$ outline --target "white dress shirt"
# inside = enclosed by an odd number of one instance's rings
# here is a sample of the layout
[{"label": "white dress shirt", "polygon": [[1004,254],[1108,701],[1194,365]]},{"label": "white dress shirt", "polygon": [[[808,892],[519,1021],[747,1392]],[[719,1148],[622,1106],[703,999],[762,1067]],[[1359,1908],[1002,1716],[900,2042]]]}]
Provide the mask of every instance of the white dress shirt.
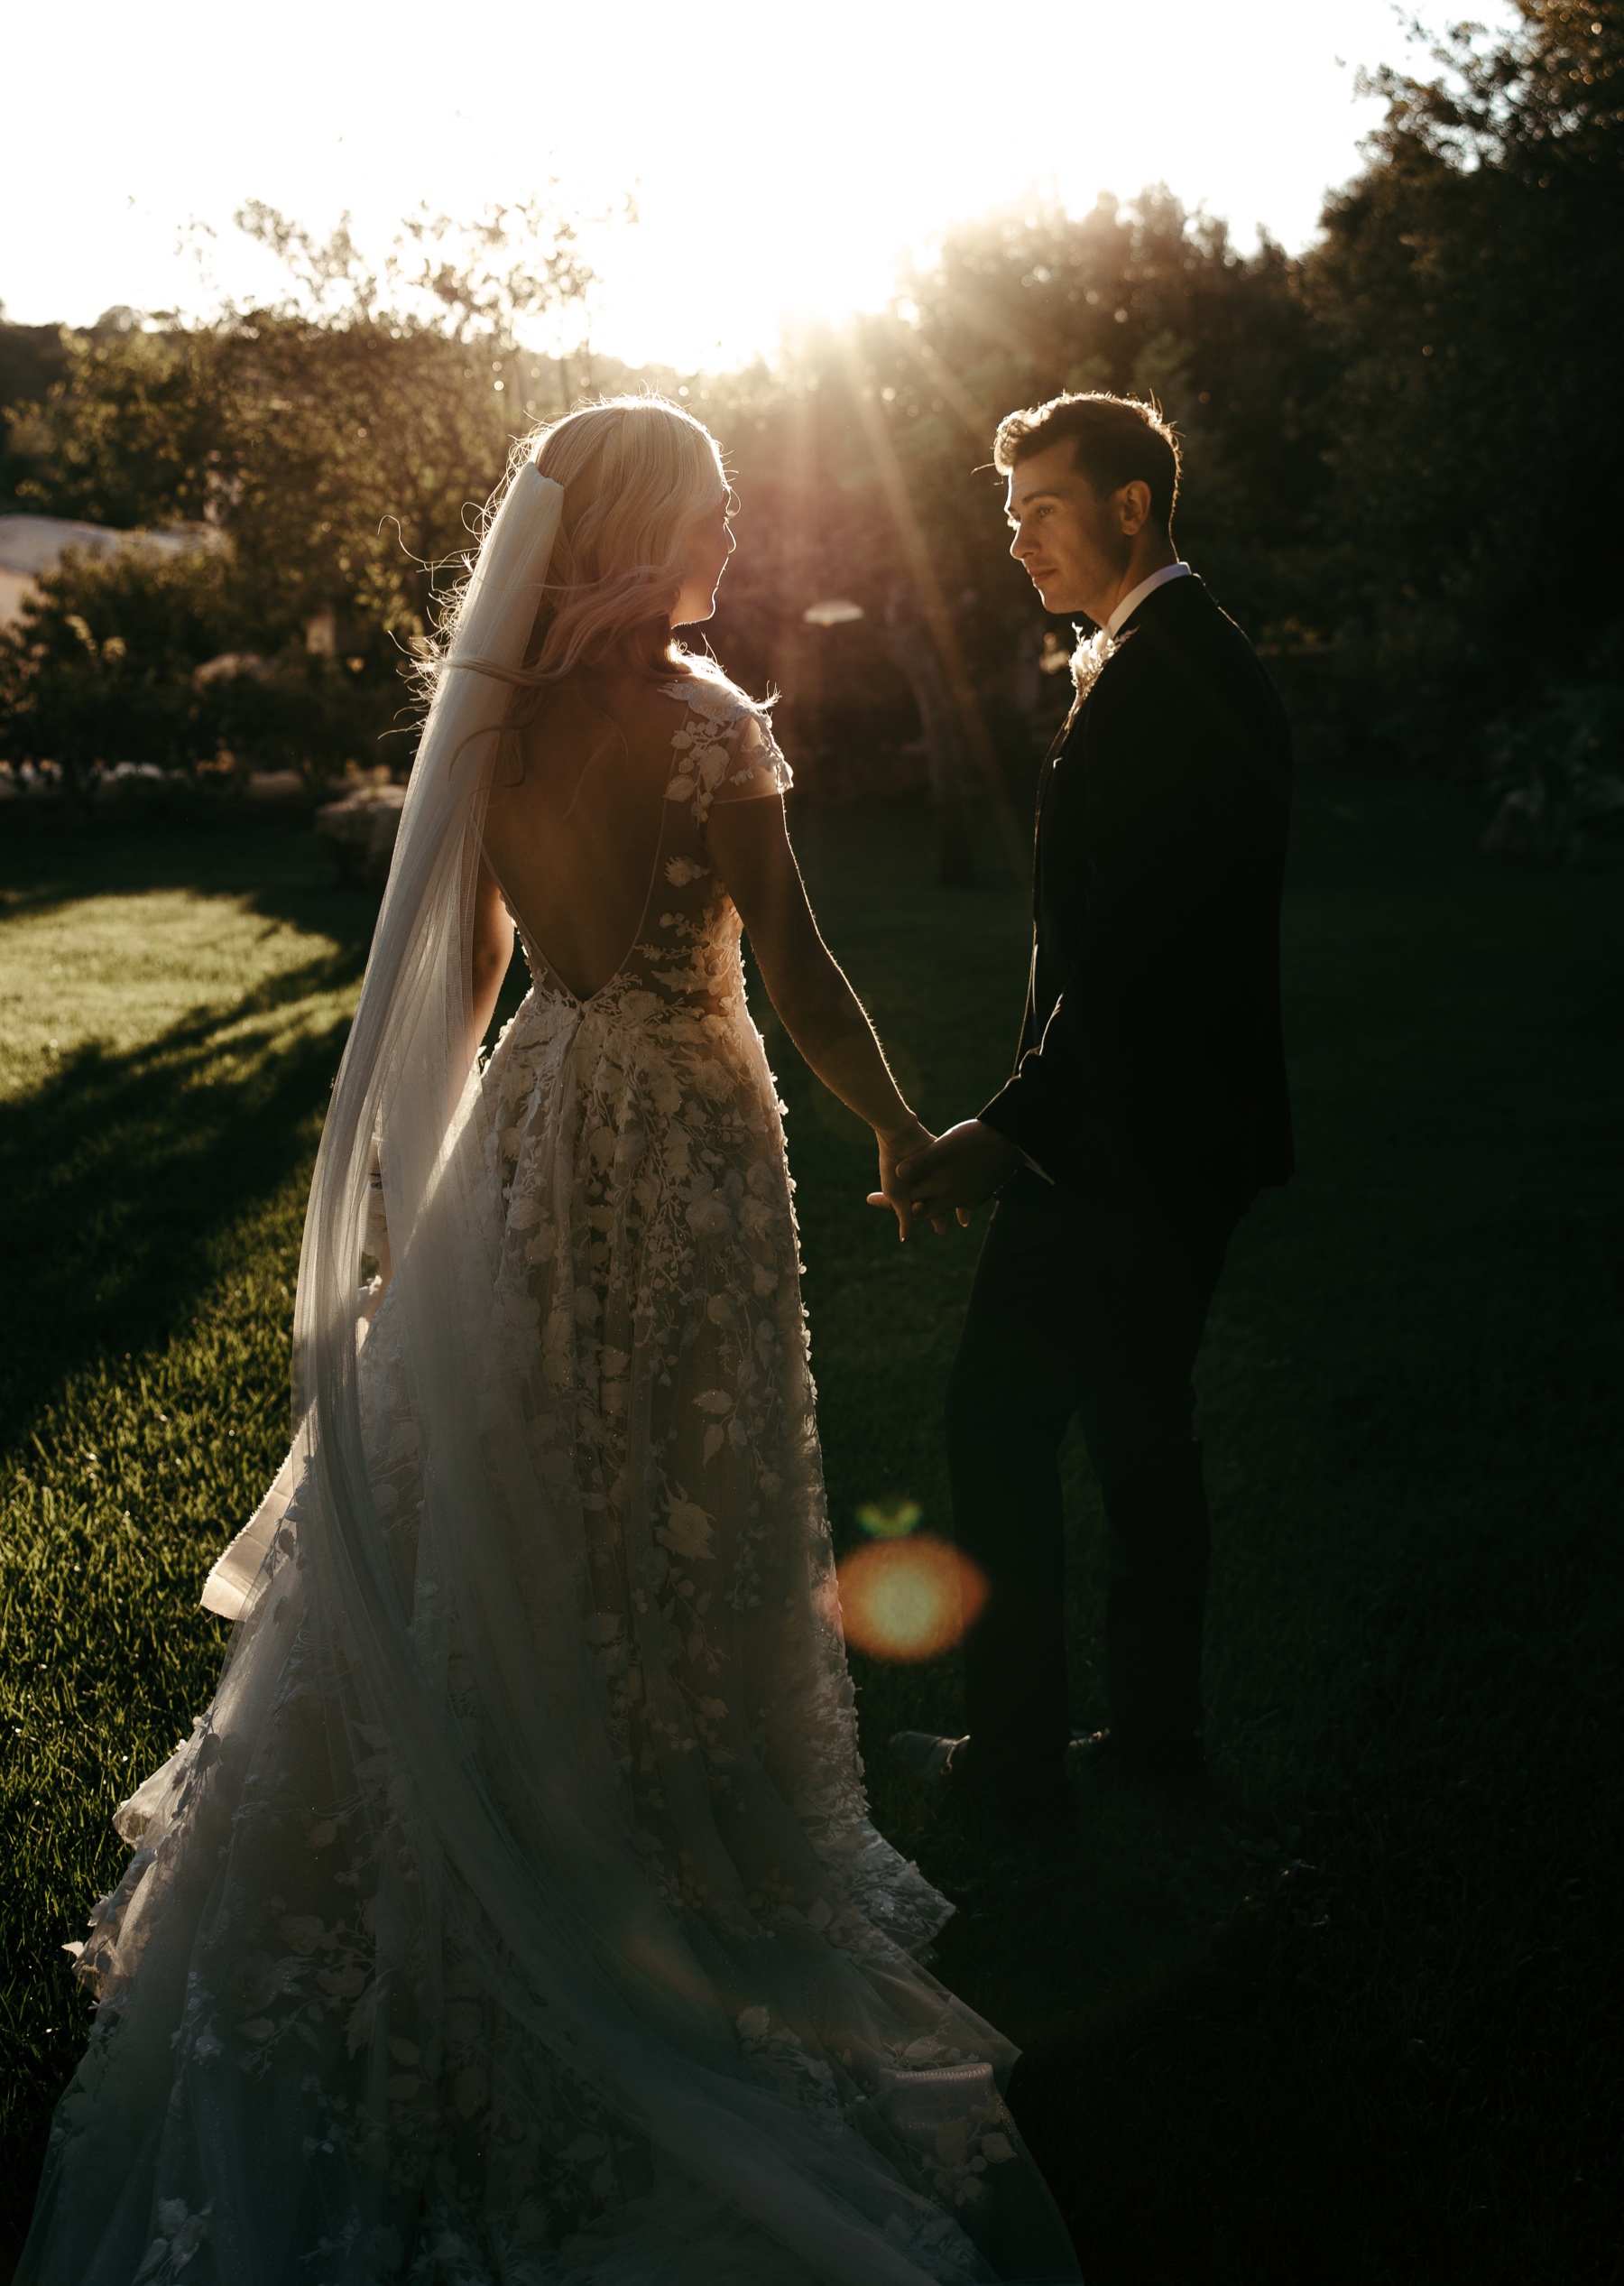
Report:
[{"label": "white dress shirt", "polygon": [[1121,628],[1152,592],[1170,581],[1190,574],[1191,567],[1185,561],[1179,560],[1158,569],[1139,584],[1113,610],[1105,625],[1107,640],[1114,640]]}]

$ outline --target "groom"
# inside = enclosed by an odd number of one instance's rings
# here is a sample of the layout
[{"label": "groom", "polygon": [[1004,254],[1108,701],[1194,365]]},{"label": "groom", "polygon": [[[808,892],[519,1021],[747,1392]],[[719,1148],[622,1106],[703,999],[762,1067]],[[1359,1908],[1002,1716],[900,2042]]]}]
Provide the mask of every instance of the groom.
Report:
[{"label": "groom", "polygon": [[1130,398],[1064,394],[1003,421],[994,443],[1017,558],[1049,612],[1086,615],[1098,630],[1073,661],[1079,695],[1041,770],[1035,859],[1034,945],[1017,1069],[994,1100],[899,1170],[916,1208],[940,1222],[998,1193],[948,1388],[946,1429],[955,1536],[992,1590],[965,1645],[968,1739],[901,1734],[892,1750],[919,1775],[992,1803],[1020,1824],[1067,1815],[1068,1690],[1063,1633],[1065,1575],[1058,1448],[1075,1414],[1102,1489],[1111,1555],[1104,1629],[1111,1726],[1084,1747],[1096,1765],[1149,1783],[1189,1789],[1203,1779],[1199,1673],[1209,1540],[1190,1377],[1230,1236],[1260,1186],[1284,1183],[1293,1166],[1278,994],[1278,916],[1289,805],[1290,738],[1279,701],[1250,644],[1176,553],[1169,534],[1180,474],[1176,436],[1154,410]]}]

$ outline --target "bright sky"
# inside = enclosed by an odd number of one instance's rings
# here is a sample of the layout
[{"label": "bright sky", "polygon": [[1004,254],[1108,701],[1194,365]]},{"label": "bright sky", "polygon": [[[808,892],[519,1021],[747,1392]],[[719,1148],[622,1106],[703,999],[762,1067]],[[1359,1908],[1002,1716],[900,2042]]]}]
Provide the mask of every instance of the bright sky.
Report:
[{"label": "bright sky", "polygon": [[[215,226],[219,284],[240,294],[265,286],[264,259],[230,230],[235,207],[257,197],[325,232],[347,207],[363,244],[382,253],[400,216],[421,201],[460,217],[559,177],[586,208],[604,208],[635,186],[642,220],[595,236],[591,251],[604,279],[593,338],[605,351],[688,367],[772,350],[784,312],[839,313],[883,302],[898,255],[943,227],[1047,180],[1079,208],[1106,185],[1126,197],[1156,180],[1227,218],[1244,245],[1260,223],[1294,247],[1312,236],[1323,190],[1347,178],[1380,105],[1354,97],[1354,68],[1413,59],[1393,0],[706,0],[660,7],[646,0],[394,2],[288,0],[273,10],[165,0],[81,3],[17,10],[7,26],[6,218],[0,229],[0,300],[14,320],[88,322],[107,305],[198,308],[207,298],[176,241],[189,217]],[[1474,14],[1498,26],[1511,14],[1506,0],[1478,0]],[[1429,23],[1459,12],[1422,0]]]}]

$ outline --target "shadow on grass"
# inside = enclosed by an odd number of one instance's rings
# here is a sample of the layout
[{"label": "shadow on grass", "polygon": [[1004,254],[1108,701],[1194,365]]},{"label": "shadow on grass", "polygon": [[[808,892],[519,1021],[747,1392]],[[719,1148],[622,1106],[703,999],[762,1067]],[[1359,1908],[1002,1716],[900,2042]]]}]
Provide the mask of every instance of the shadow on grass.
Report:
[{"label": "shadow on grass", "polygon": [[267,917],[364,947],[378,906],[375,894],[338,884],[326,847],[307,831],[269,827],[259,830],[125,835],[62,831],[17,835],[0,852],[0,917],[39,916],[87,898],[178,890],[202,896],[241,896]]},{"label": "shadow on grass", "polygon": [[212,1248],[220,1232],[279,1185],[317,1139],[321,1107],[341,1054],[347,1022],[319,1004],[353,983],[362,964],[359,949],[346,946],[269,980],[226,1007],[198,1011],[127,1052],[89,1044],[72,1053],[31,1094],[0,1105],[0,1244],[7,1256],[11,1338],[0,1366],[0,1448],[13,1445],[69,1375],[95,1358],[157,1347],[175,1328],[214,1270]]},{"label": "shadow on grass", "polygon": [[276,974],[229,1004],[202,1006],[128,1050],[92,1042],[68,1053],[37,1087],[0,1105],[0,1247],[8,1261],[12,1337],[0,1356],[0,1452],[29,1431],[37,1411],[80,1365],[159,1346],[181,1324],[217,1268],[213,1251],[223,1233],[271,1194],[312,1149],[348,1022],[318,1003],[355,986],[363,970],[376,912],[376,896],[336,884],[329,856],[309,831],[268,827],[240,831],[40,832],[14,837],[0,856],[0,919],[40,918],[86,900],[172,892],[238,900],[251,912],[326,943],[296,967]]}]

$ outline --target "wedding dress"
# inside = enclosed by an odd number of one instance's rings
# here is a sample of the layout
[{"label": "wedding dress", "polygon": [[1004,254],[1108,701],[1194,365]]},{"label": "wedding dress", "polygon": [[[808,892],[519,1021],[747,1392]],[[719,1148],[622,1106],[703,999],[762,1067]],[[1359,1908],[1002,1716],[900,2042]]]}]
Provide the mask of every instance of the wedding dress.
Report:
[{"label": "wedding dress", "polygon": [[[486,538],[414,773],[392,875],[312,1189],[295,1324],[298,1441],[263,1512],[213,1575],[208,1600],[238,1618],[216,1701],[115,1821],[135,1851],[80,1956],[100,2001],[88,2052],[58,2112],[19,2286],[904,2286],[904,2281],[1075,2278],[1069,2241],[998,2092],[1015,2051],[919,1965],[950,1907],[868,1822],[826,1515],[780,1105],[744,995],[738,917],[709,859],[705,826],[714,804],[777,796],[789,777],[763,712],[705,670],[669,685],[683,707],[638,940],[607,984],[577,999],[526,938],[532,987],[484,1067],[460,1080],[471,899],[493,741],[545,569],[558,489],[522,470]],[[358,1341],[355,1295],[369,1169],[381,1165],[393,1274]]]}]

